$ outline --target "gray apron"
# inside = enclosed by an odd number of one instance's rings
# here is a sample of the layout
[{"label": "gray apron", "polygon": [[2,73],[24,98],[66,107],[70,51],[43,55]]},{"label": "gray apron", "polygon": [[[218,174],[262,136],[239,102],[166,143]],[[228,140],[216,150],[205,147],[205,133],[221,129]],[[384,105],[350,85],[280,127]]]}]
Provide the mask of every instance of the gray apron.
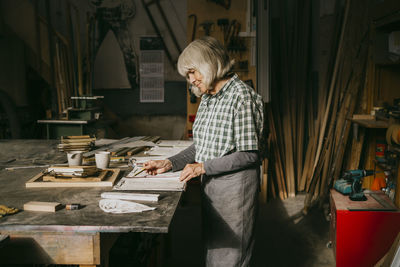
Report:
[{"label": "gray apron", "polygon": [[252,168],[229,174],[214,176],[209,176],[203,175],[202,180],[202,201],[203,237],[205,245],[206,261],[206,267],[236,267],[249,266],[254,244],[254,235],[255,221],[258,205],[259,177],[259,166]]}]

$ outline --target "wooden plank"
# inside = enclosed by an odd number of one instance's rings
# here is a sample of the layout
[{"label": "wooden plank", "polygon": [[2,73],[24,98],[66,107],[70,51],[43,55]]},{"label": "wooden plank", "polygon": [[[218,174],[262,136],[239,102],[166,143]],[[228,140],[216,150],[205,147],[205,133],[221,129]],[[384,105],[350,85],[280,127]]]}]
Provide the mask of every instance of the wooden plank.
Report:
[{"label": "wooden plank", "polygon": [[61,233],[45,232],[4,232],[10,236],[10,240],[7,245],[0,250],[1,264],[30,264],[33,262],[37,264],[89,264],[100,265],[100,233],[87,233],[65,232]]},{"label": "wooden plank", "polygon": [[269,118],[268,120],[270,125],[271,133],[271,150],[273,151],[274,157],[274,161],[273,159],[275,170],[275,179],[276,177],[279,192],[278,192],[280,197],[282,200],[287,198],[286,183],[285,185],[281,156],[279,152],[280,150],[278,147],[277,133],[276,133],[274,117],[272,113],[272,109],[269,109],[268,116],[269,114]]},{"label": "wooden plank", "polygon": [[302,172],[300,181],[298,189],[300,191],[304,191],[307,179],[307,178],[309,175],[310,166],[312,163],[311,156],[314,143],[312,138],[311,137],[307,146],[306,154],[303,169],[302,167]]},{"label": "wooden plank", "polygon": [[349,11],[350,1],[347,1],[346,4],[345,11],[342,28],[340,36],[338,49],[336,59],[332,76],[332,81],[329,88],[329,94],[326,107],[324,113],[322,123],[321,130],[319,134],[319,139],[318,146],[316,154],[315,161],[313,168],[313,172],[314,172],[320,156],[325,135],[326,126],[329,112],[332,101],[332,99],[335,83],[337,76],[339,68],[340,60],[342,58],[344,37],[345,30],[347,26],[347,23]]},{"label": "wooden plank", "polygon": [[357,169],[359,169],[360,165],[360,160],[363,147],[364,146],[365,130],[366,129],[363,128],[359,129],[359,134],[358,139],[357,141],[354,137],[352,141],[351,151],[350,149],[351,156],[346,169],[352,170]]},{"label": "wooden plank", "polygon": [[74,182],[80,182],[78,181],[85,182],[99,182],[104,180],[106,176],[109,171],[107,170],[102,170],[99,174],[98,176],[80,177],[65,177],[57,176],[45,175],[42,177],[43,181],[63,182],[69,183]]},{"label": "wooden plank", "polygon": [[397,180],[396,191],[395,200],[394,202],[397,207],[400,208],[400,164],[398,164],[397,175]]},{"label": "wooden plank", "polygon": [[262,178],[261,187],[260,198],[262,203],[266,203],[268,195],[267,196],[268,186],[268,170],[267,172],[268,166],[268,159],[264,159],[262,165]]},{"label": "wooden plank", "polygon": [[388,121],[378,120],[368,120],[352,119],[351,121],[355,123],[357,123],[366,128],[388,128],[389,124]]},{"label": "wooden plank", "polygon": [[353,114],[352,119],[355,120],[376,120],[376,117],[374,115],[366,114]]},{"label": "wooden plank", "polygon": [[27,182],[26,183],[26,188],[33,188],[42,187],[46,188],[57,187],[112,187],[114,184],[120,173],[120,169],[106,169],[113,172],[113,174],[102,181],[85,181],[63,182],[43,181],[43,178],[44,174],[40,173],[35,176]]},{"label": "wooden plank", "polygon": [[30,201],[26,203],[25,203],[23,207],[24,210],[29,211],[34,211],[51,212],[55,212],[63,207],[64,206],[60,203],[56,202],[44,202],[34,201]]}]

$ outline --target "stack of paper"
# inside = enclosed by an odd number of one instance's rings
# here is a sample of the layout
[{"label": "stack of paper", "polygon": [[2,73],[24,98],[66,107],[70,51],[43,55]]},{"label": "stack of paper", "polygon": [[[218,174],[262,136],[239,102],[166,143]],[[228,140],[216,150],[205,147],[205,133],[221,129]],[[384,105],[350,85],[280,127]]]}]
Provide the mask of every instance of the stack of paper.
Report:
[{"label": "stack of paper", "polygon": [[182,172],[169,172],[161,174],[155,175],[150,175],[144,172],[140,173],[140,174],[133,178],[124,177],[114,186],[113,190],[143,190],[166,191],[181,191],[185,189],[185,183],[179,180],[180,174]]},{"label": "stack of paper", "polygon": [[157,145],[161,147],[188,147],[193,144],[193,141],[187,140],[162,140],[158,142]]},{"label": "stack of paper", "polygon": [[112,199],[129,200],[141,201],[158,202],[160,195],[158,194],[152,194],[134,193],[130,193],[112,192],[103,192],[101,195],[102,198]]}]

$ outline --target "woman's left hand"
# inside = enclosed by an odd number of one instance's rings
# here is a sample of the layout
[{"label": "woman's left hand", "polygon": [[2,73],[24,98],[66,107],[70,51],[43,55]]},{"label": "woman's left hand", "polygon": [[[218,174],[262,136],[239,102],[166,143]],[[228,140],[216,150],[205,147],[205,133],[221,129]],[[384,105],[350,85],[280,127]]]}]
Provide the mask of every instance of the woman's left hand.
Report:
[{"label": "woman's left hand", "polygon": [[196,163],[192,164],[187,164],[183,170],[180,176],[180,181],[186,182],[193,178],[200,176],[200,175],[205,173],[204,167],[203,163]]}]

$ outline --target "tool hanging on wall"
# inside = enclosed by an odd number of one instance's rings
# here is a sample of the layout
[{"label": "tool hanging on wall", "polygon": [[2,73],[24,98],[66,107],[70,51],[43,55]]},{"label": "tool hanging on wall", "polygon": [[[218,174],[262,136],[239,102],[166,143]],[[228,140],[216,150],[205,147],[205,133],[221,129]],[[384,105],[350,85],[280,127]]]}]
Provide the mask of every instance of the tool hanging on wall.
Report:
[{"label": "tool hanging on wall", "polygon": [[197,16],[194,14],[192,14],[187,17],[190,18],[188,19],[193,18],[193,22],[192,35],[191,40],[192,42],[195,38],[196,33],[197,21]]},{"label": "tool hanging on wall", "polygon": [[93,52],[92,47],[93,49],[94,40],[95,34],[94,36],[95,24],[95,18],[88,12],[86,16],[87,21],[86,22],[86,76],[85,78],[86,80],[86,95],[90,95],[92,94],[93,74],[93,67],[94,63]]},{"label": "tool hanging on wall", "polygon": [[213,24],[215,23],[211,21],[205,21],[203,22],[198,26],[201,26],[202,27],[204,31],[206,36],[210,36],[211,29]]},{"label": "tool hanging on wall", "polygon": [[207,0],[210,1],[222,6],[228,10],[229,9],[231,4],[231,0]]},{"label": "tool hanging on wall", "polygon": [[[193,18],[193,23],[192,34],[191,41],[193,41],[194,40],[196,35],[197,21],[197,16],[194,14],[192,14],[188,16],[189,20],[191,18]],[[190,103],[195,103],[197,102],[197,98],[194,94],[191,89],[191,84],[190,86],[189,84],[188,89],[190,96]]]},{"label": "tool hanging on wall", "polygon": [[230,24],[224,39],[226,45],[229,52],[242,52],[246,50],[246,47],[241,37],[239,37],[239,33],[241,28],[241,24],[236,20],[232,20]]},{"label": "tool hanging on wall", "polygon": [[223,34],[224,38],[224,44],[226,47],[225,39],[226,41],[226,36],[229,26],[229,19],[225,18],[222,18],[217,20],[217,26],[219,27]]},{"label": "tool hanging on wall", "polygon": [[164,48],[166,54],[172,65],[175,67],[175,63],[173,59],[170,51],[166,45],[163,36],[162,36],[159,28],[151,12],[149,7],[154,4],[155,4],[168,31],[173,42],[178,53],[181,54],[182,50],[178,42],[163,10],[160,4],[159,0],[153,0],[149,2],[146,2],[146,0],[142,0],[143,7],[144,7],[150,21],[159,38],[160,38]]}]

